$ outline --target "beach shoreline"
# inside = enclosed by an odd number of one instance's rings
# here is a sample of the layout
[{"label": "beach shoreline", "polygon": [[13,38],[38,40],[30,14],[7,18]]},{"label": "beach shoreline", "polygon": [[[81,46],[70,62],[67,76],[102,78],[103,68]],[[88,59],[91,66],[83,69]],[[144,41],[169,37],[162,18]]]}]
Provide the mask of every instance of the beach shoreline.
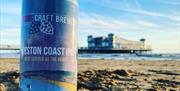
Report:
[{"label": "beach shoreline", "polygon": [[[180,61],[173,61],[175,60],[167,61],[157,61],[145,60],[147,61],[141,60],[122,60],[100,59],[79,59],[78,62],[78,91],[82,91],[95,90],[99,91],[103,90],[107,91],[111,90],[120,91],[132,90],[133,91],[139,90],[146,91],[176,91],[180,90]],[[5,91],[8,89],[17,89],[17,88],[19,81],[19,76],[13,78],[12,77],[10,81],[5,80],[10,78],[7,78],[11,76],[18,75],[19,73],[19,59],[13,58],[0,58],[0,91],[3,89]],[[9,76],[7,75],[11,73],[13,73]]]}]

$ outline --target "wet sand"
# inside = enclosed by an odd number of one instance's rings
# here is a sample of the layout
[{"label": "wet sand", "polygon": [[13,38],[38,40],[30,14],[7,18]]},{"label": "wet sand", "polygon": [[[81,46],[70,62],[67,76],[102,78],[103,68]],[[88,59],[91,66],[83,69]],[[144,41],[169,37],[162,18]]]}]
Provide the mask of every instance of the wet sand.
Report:
[{"label": "wet sand", "polygon": [[[123,60],[103,60],[83,59],[78,61],[78,91],[131,91],[179,91],[180,89],[180,61],[151,61]],[[17,91],[19,80],[19,63],[18,59],[4,59],[0,58],[0,91]]]}]

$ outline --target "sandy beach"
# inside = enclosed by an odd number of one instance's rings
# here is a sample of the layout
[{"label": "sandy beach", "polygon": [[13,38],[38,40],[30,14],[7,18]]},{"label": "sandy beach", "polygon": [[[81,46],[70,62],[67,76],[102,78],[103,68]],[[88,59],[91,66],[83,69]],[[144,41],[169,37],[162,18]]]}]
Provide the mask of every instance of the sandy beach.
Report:
[{"label": "sandy beach", "polygon": [[[80,59],[82,60],[78,60],[78,91],[131,91],[179,91],[180,89],[180,61],[151,61],[123,60],[106,60],[84,59]],[[19,63],[18,59],[13,59],[1,58],[0,61],[0,91],[17,91],[18,87],[19,79]]]}]

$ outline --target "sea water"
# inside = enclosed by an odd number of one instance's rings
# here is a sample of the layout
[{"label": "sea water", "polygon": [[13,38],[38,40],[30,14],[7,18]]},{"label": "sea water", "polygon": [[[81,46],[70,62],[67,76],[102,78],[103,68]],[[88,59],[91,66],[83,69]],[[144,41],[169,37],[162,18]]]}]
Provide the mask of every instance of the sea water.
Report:
[{"label": "sea water", "polygon": [[[147,60],[153,61],[151,60],[157,61],[161,60],[164,61],[162,60],[166,61],[165,60],[169,61],[173,60],[180,61],[180,53],[152,53],[147,55],[149,56],[145,55],[139,55],[141,56],[134,54],[89,54],[85,53],[87,54],[78,54],[78,59],[103,59],[118,60],[140,60],[149,61]],[[1,52],[0,54],[0,58],[19,58],[19,52],[12,51],[10,52]]]}]

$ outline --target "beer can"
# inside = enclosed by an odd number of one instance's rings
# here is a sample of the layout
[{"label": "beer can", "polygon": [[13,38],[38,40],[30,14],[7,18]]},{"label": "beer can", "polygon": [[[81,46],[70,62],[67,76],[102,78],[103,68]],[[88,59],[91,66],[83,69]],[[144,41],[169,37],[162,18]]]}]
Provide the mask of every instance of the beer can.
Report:
[{"label": "beer can", "polygon": [[19,90],[22,91],[77,91],[77,48],[76,35],[77,13],[77,0],[22,0],[22,16],[21,39],[21,43],[20,66],[20,81]]}]

